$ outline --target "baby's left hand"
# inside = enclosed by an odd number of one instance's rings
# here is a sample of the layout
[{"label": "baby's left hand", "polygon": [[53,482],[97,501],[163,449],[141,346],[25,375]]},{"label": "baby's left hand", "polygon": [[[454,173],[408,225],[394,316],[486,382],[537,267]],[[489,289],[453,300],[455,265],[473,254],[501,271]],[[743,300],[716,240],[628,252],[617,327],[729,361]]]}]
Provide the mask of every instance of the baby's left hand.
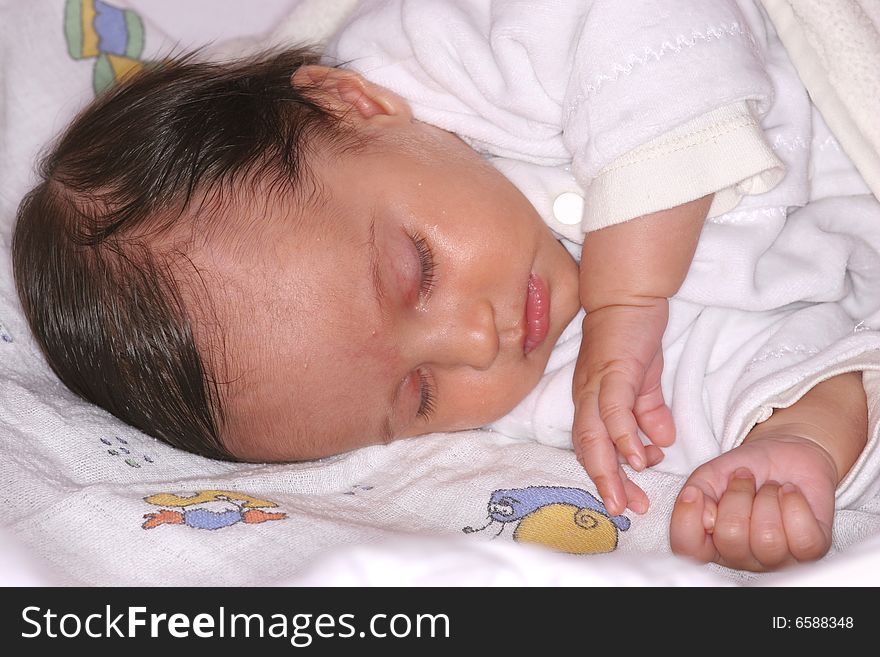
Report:
[{"label": "baby's left hand", "polygon": [[[690,202],[586,233],[580,262],[579,297],[587,313],[583,322],[583,334],[573,382],[574,419],[572,433],[574,451],[597,487],[609,514],[621,514],[627,506],[637,513],[647,512],[648,500],[644,492],[629,479],[617,461],[622,456],[637,472],[662,460],[660,448],[671,445],[676,438],[672,414],[664,400],[661,385],[663,365],[662,340],[668,320],[668,299],[677,293],[688,272],[712,198],[712,194]],[[639,428],[653,444],[642,445]]]},{"label": "baby's left hand", "polygon": [[[620,514],[628,507],[640,514],[647,511],[648,499],[644,492],[628,478],[619,464],[619,455],[638,471],[657,463],[663,458],[659,447],[671,445],[675,436],[671,412],[664,402],[661,385],[663,363],[661,343],[668,316],[668,302],[666,298],[646,299],[639,305],[616,305],[603,307],[587,313],[583,323],[583,337],[574,375],[573,394],[575,409],[572,440],[576,455],[595,484],[608,512],[612,515]],[[640,427],[654,444],[644,446],[638,434]]]}]

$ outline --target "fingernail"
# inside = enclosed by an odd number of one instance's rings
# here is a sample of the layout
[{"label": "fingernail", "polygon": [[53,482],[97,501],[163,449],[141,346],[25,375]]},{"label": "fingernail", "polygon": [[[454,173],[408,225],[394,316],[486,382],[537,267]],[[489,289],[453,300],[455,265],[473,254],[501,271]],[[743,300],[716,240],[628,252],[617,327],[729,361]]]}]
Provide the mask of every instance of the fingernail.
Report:
[{"label": "fingernail", "polygon": [[644,462],[642,458],[639,454],[633,454],[629,456],[628,461],[631,467],[637,471],[643,470],[645,466]]},{"label": "fingernail", "polygon": [[606,505],[606,509],[610,515],[619,515],[626,508],[614,497],[609,497],[605,503]]},{"label": "fingernail", "polygon": [[737,469],[734,474],[734,477],[740,479],[747,479],[752,478],[753,475],[749,469],[743,467]]},{"label": "fingernail", "polygon": [[704,528],[708,533],[712,533],[714,529],[715,521],[715,515],[713,510],[708,507],[704,509],[702,516],[702,520]]},{"label": "fingernail", "polygon": [[693,503],[697,501],[698,497],[698,490],[693,486],[688,485],[684,488],[681,494],[680,498],[682,502],[687,503]]},{"label": "fingernail", "polygon": [[647,505],[642,501],[638,501],[630,504],[631,510],[637,514],[642,515],[647,512]]},{"label": "fingernail", "polygon": [[783,495],[789,494],[797,492],[797,488],[793,483],[788,482],[788,483],[783,484],[780,490]]}]

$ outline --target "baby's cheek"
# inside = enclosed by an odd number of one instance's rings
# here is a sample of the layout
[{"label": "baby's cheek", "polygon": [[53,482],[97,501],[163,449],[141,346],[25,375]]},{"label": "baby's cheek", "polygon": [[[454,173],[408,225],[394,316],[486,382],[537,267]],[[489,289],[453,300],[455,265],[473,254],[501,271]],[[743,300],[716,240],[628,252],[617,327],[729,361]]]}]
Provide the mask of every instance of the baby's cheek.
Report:
[{"label": "baby's cheek", "polygon": [[[416,422],[400,437],[412,437],[435,432],[456,431],[479,428],[499,419],[512,410],[528,393],[535,385],[523,384],[523,376],[511,376],[474,379],[470,377],[453,382],[450,378],[442,385],[438,386],[438,407],[430,423]],[[445,395],[443,389],[450,391]]]},{"label": "baby's cheek", "polygon": [[536,385],[540,377],[540,371],[536,375],[528,371],[515,371],[511,369],[481,376],[469,377],[455,388],[451,406],[456,408],[458,420],[454,417],[450,418],[451,422],[458,425],[454,430],[479,427],[499,419],[514,409]]}]

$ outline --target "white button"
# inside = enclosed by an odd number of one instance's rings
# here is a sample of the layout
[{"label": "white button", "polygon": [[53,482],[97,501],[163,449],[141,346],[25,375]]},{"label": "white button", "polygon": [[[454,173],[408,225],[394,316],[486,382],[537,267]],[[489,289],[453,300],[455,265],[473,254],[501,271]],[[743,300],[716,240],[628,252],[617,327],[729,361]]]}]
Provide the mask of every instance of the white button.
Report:
[{"label": "white button", "polygon": [[583,197],[576,193],[572,192],[564,192],[557,197],[553,204],[553,213],[557,221],[563,224],[570,225],[575,225],[581,223],[583,213],[584,201]]}]

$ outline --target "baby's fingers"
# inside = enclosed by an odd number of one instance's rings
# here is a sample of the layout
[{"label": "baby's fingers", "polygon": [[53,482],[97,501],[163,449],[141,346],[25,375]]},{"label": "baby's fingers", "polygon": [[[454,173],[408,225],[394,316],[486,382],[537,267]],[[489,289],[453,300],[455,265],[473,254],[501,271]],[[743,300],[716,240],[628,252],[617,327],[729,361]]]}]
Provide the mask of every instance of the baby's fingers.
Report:
[{"label": "baby's fingers", "polygon": [[643,490],[636,484],[629,479],[623,470],[619,467],[619,476],[624,486],[627,500],[626,504],[628,508],[639,514],[643,514],[647,512],[649,505],[649,501],[647,496]]},{"label": "baby's fingers", "polygon": [[673,552],[679,555],[692,557],[702,562],[714,561],[718,556],[711,534],[716,514],[715,502],[696,486],[689,484],[683,488],[674,506],[670,526],[670,542]]},{"label": "baby's fingers", "polygon": [[627,497],[621,477],[615,448],[609,437],[599,416],[595,396],[588,392],[576,407],[573,428],[573,446],[578,459],[596,486],[606,508],[610,515],[618,515],[625,510]]},{"label": "baby's fingers", "polygon": [[665,456],[659,448],[653,445],[646,445],[645,449],[647,464],[650,467],[654,466],[663,461]]},{"label": "baby's fingers", "polygon": [[638,435],[638,425],[633,411],[636,400],[637,391],[624,373],[613,371],[605,375],[602,379],[598,397],[599,415],[613,443],[632,468],[638,471],[643,470],[647,463],[644,447]]},{"label": "baby's fingers", "polygon": [[776,569],[792,560],[783,524],[779,493],[779,484],[768,480],[756,493],[751,515],[750,545],[752,553],[764,569]]},{"label": "baby's fingers", "polygon": [[667,447],[673,444],[675,440],[675,429],[673,416],[664,399],[661,382],[663,363],[662,350],[658,349],[658,352],[646,372],[644,385],[634,405],[633,411],[639,426],[652,443],[661,447]]},{"label": "baby's fingers", "polygon": [[818,520],[806,499],[798,488],[790,483],[786,483],[780,488],[778,493],[784,528],[790,552],[798,561],[808,561],[820,558],[827,552],[831,544],[831,530],[828,526]]},{"label": "baby's fingers", "polygon": [[755,560],[751,552],[750,539],[751,514],[756,492],[756,484],[753,474],[746,468],[738,468],[729,481],[727,488],[719,500],[717,520],[714,529],[714,543],[725,564],[737,568],[754,568]]}]

